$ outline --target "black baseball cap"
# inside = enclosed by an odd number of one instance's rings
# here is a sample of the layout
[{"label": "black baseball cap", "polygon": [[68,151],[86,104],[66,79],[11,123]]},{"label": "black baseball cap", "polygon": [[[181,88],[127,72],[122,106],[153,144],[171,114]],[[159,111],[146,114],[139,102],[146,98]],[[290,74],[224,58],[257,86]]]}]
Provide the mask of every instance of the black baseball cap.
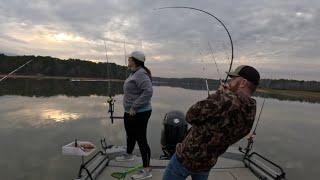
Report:
[{"label": "black baseball cap", "polygon": [[246,65],[240,65],[232,72],[226,72],[229,77],[241,77],[249,81],[255,85],[258,85],[260,80],[260,76],[258,71],[254,68],[250,66]]}]

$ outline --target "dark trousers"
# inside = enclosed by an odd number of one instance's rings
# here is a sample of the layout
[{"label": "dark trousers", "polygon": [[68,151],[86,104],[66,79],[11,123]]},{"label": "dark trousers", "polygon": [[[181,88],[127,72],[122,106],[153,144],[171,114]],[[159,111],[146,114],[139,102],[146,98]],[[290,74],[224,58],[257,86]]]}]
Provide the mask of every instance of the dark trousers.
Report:
[{"label": "dark trousers", "polygon": [[132,154],[134,147],[137,141],[139,147],[143,162],[143,167],[149,167],[150,165],[150,157],[151,153],[150,148],[148,144],[146,135],[147,133],[147,124],[152,112],[151,110],[149,111],[141,112],[137,113],[133,116],[130,116],[129,113],[124,113],[124,123],[127,136],[127,152],[128,154]]}]

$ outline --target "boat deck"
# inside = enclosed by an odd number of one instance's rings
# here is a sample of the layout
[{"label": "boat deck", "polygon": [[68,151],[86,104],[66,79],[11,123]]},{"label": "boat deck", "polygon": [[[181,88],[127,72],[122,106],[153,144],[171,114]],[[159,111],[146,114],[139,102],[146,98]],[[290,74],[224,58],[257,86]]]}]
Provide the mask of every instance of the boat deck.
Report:
[{"label": "boat deck", "polygon": [[[245,167],[243,162],[241,160],[241,153],[234,148],[229,148],[227,152],[219,158],[217,163],[213,169],[210,172],[209,180],[256,180],[258,179],[249,169]],[[142,162],[140,157],[135,156],[135,160],[127,162],[117,162],[113,160],[110,161],[108,166],[104,169],[97,179],[99,180],[116,179],[111,176],[111,173],[116,172],[120,172],[124,171],[128,168],[135,166],[140,163],[141,164]],[[152,166],[152,178],[149,179],[157,180],[161,180],[164,172],[165,168],[169,161],[167,160],[163,160],[151,159],[150,165]],[[132,174],[128,174],[125,179],[131,179]],[[192,179],[189,176],[188,179]]]}]

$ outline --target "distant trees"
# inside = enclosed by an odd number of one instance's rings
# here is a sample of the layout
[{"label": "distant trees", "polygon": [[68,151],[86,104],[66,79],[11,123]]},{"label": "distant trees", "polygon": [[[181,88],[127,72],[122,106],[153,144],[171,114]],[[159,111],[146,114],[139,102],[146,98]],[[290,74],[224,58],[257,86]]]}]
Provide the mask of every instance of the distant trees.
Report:
[{"label": "distant trees", "polygon": [[[125,79],[127,67],[121,66],[114,63],[103,63],[101,62],[97,63],[89,61],[85,61],[77,59],[73,59],[63,60],[47,56],[7,56],[3,54],[0,54],[0,74],[7,74],[28,61],[32,59],[34,60],[29,64],[20,70],[16,74],[22,75],[57,76],[80,77],[102,78]],[[110,71],[108,74],[108,69]]]},{"label": "distant trees", "polygon": [[[19,70],[16,74],[25,75],[52,76],[80,77],[99,78],[125,79],[127,69],[125,66],[121,66],[114,63],[104,63],[100,62],[98,63],[76,59],[63,60],[47,56],[7,56],[3,54],[0,54],[0,74],[7,74],[28,61],[34,59],[31,63]],[[294,90],[315,91],[320,92],[320,82],[314,81],[302,81],[281,79],[277,80],[266,79],[262,79],[260,83],[260,88],[264,88],[288,90]],[[153,82],[156,84],[183,87],[194,89],[206,89],[205,81],[201,78],[167,78],[153,77]],[[209,79],[208,82],[210,90],[217,88],[219,84],[218,80]]]},{"label": "distant trees", "polygon": [[[260,83],[259,88],[266,88],[284,90],[294,90],[309,91],[320,92],[320,82],[314,81],[306,81],[290,80],[282,79],[276,80],[266,79],[262,79]],[[190,89],[206,90],[205,80],[200,78],[162,78],[154,77],[153,80],[156,85],[165,85],[177,87],[182,87]],[[209,88],[210,90],[216,89],[219,85],[220,82],[217,80],[210,79],[208,80]]]},{"label": "distant trees", "polygon": [[304,81],[281,79],[277,80],[267,79],[263,79],[262,81],[261,79],[260,86],[262,88],[278,89],[287,90],[297,90],[312,91],[316,91],[320,92],[320,82],[314,81]]},{"label": "distant trees", "polygon": [[94,95],[103,96],[123,94],[123,82],[111,82],[110,90],[106,82],[72,82],[68,80],[48,79],[43,80],[35,79],[8,79],[2,82],[0,88],[0,96],[7,95],[12,95],[31,96],[29,97],[36,96],[42,96],[46,97],[58,95],[64,95],[77,97],[78,96],[87,96]]}]

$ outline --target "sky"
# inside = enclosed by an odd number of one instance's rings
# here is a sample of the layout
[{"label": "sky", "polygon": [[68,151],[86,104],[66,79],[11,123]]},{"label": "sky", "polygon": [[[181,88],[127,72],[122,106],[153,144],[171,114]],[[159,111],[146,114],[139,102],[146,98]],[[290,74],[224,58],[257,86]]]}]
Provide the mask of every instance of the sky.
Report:
[{"label": "sky", "polygon": [[[143,51],[146,55],[146,66],[150,68],[154,76],[163,77],[200,77],[214,79],[224,78],[230,64],[231,46],[227,33],[217,20],[203,13],[186,9],[167,9],[157,10],[157,8],[169,6],[185,6],[197,8],[210,12],[222,20],[230,32],[234,46],[234,61],[233,70],[239,65],[247,64],[257,68],[263,78],[276,79],[319,80],[320,70],[320,35],[320,1],[316,0],[216,0],[175,0],[141,1],[133,0],[16,0],[0,0],[0,52],[15,55],[36,55],[57,57],[63,59],[76,58],[98,62],[106,62],[106,50],[108,55],[109,62],[125,65],[126,55],[135,50]],[[105,40],[107,48],[104,47]]]}]

